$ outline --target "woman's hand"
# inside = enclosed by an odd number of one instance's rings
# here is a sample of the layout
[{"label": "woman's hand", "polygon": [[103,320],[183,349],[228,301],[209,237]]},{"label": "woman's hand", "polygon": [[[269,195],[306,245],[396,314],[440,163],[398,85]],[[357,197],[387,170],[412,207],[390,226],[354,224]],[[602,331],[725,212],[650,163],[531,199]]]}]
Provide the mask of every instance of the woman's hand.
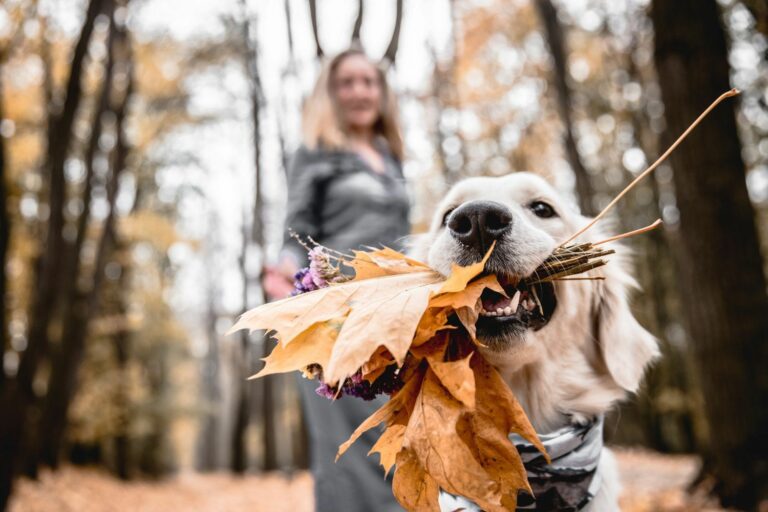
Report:
[{"label": "woman's hand", "polygon": [[293,276],[298,270],[294,262],[288,259],[284,259],[276,266],[266,266],[263,282],[264,289],[267,296],[268,300],[278,300],[289,296],[294,289]]}]

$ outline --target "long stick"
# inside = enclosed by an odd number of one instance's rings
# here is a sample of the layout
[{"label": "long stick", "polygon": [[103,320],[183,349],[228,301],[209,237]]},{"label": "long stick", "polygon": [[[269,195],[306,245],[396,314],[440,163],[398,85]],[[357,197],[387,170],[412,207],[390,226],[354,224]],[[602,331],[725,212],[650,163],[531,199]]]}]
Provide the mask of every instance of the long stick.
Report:
[{"label": "long stick", "polygon": [[645,227],[641,228],[625,233],[614,236],[592,244],[593,246],[597,246],[603,244],[613,241],[626,238],[650,231],[656,228],[663,223],[661,219],[657,219],[654,223]]},{"label": "long stick", "polygon": [[589,229],[595,224],[627,193],[641,180],[658,167],[677,147],[690,133],[719,103],[728,98],[740,94],[739,90],[734,88],[724,93],[720,96],[703,112],[698,117],[669,148],[649,167],[636,178],[623,190],[589,223],[565,241],[560,244],[561,247],[567,244]]}]

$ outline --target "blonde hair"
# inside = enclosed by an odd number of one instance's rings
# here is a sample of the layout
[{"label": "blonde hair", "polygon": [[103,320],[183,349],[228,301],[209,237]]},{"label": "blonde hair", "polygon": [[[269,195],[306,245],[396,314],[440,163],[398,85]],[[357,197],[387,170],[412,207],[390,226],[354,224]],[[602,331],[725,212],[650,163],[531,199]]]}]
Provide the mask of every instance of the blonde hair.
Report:
[{"label": "blonde hair", "polygon": [[339,54],[324,64],[311,95],[305,102],[302,117],[303,144],[312,150],[321,146],[336,149],[348,148],[348,137],[340,117],[333,88],[333,78],[340,64],[345,58],[357,55],[364,56],[376,70],[378,75],[381,89],[381,102],[379,116],[373,127],[375,134],[380,136],[387,142],[389,149],[400,161],[403,157],[403,142],[399,127],[396,98],[387,82],[384,70],[379,67],[360,50],[350,49]]}]

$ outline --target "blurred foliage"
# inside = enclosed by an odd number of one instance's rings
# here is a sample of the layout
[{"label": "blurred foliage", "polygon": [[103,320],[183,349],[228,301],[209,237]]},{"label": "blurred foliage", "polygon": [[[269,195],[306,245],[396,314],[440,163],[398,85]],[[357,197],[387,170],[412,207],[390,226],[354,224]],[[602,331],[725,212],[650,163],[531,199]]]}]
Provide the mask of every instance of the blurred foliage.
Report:
[{"label": "blurred foliage", "polygon": [[[98,295],[98,316],[90,319],[90,330],[78,375],[79,385],[69,413],[68,448],[74,459],[101,462],[118,472],[120,443],[127,443],[129,473],[162,474],[187,461],[175,448],[174,434],[191,437],[189,423],[199,417],[214,420],[205,441],[221,448],[204,467],[224,467],[231,456],[229,443],[240,340],[223,340],[222,333],[236,311],[220,297],[227,256],[218,235],[217,207],[249,211],[250,188],[223,206],[213,204],[215,179],[199,180],[197,174],[229,172],[201,161],[203,138],[223,118],[237,118],[250,108],[247,87],[227,86],[247,82],[240,31],[242,12],[233,3],[231,16],[209,21],[222,27],[218,34],[176,40],[168,33],[145,32],[131,40],[136,82],[126,120],[129,154],[119,183],[113,239]],[[412,177],[414,233],[426,230],[433,208],[448,184],[467,176],[496,176],[523,169],[541,174],[564,190],[573,190],[574,176],[561,140],[564,126],[558,111],[549,44],[533,4],[527,0],[446,1],[454,22],[448,48],[431,48],[433,79],[420,90],[403,92],[404,103],[419,102],[423,126],[403,126],[410,151],[427,144],[431,152],[423,172]],[[646,0],[556,0],[557,20],[565,36],[573,132],[594,196],[587,199],[599,210],[660,152],[658,139],[665,127],[663,106],[653,64],[653,34]],[[10,284],[3,304],[8,312],[9,345],[2,356],[4,372],[12,378],[27,347],[27,332],[49,213],[49,180],[43,171],[51,114],[61,110],[76,34],[46,1],[8,0],[0,4],[0,65],[2,113],[0,132],[7,156],[5,175],[12,228],[6,272]],[[657,217],[665,219],[665,232],[632,240],[643,292],[636,300],[637,315],[660,338],[665,356],[649,376],[642,393],[609,422],[608,434],[618,441],[642,444],[667,451],[690,451],[707,443],[706,425],[701,416],[702,396],[689,368],[689,340],[680,320],[680,302],[669,247],[675,245],[678,216],[671,168],[662,165],[651,180],[636,188],[621,204],[613,225],[622,231],[645,225]],[[744,91],[737,113],[750,193],[758,217],[765,255],[768,248],[768,53],[765,12],[760,2],[720,1],[731,46],[732,84]],[[73,139],[65,166],[66,188],[64,239],[69,245],[75,240],[84,203],[87,149],[108,53],[109,21],[103,14],[97,19],[84,70],[83,99],[74,122]],[[80,286],[87,290],[109,209],[106,188],[116,136],[115,114],[106,112],[95,156],[91,212],[81,256]],[[277,387],[281,466],[292,467],[301,449],[301,428],[294,389],[287,382]],[[181,253],[204,260],[193,280],[208,311],[195,315],[175,309],[173,298],[183,268]],[[49,330],[53,342],[34,379],[38,398],[45,396],[51,365],[61,345],[64,304],[59,303]],[[265,138],[283,130],[282,114],[301,105],[270,105],[267,100],[262,121]],[[232,95],[226,105],[203,108],[192,101],[197,88],[217,87]],[[252,412],[248,443],[256,445],[263,429],[258,413]],[[139,1],[117,9],[130,30]],[[268,219],[280,219],[280,201],[267,197]],[[314,74],[291,64],[285,67],[297,76]],[[69,11],[84,12],[86,2],[70,2]],[[254,392],[252,411],[260,411],[261,401]],[[257,445],[251,466],[263,450]],[[279,148],[282,159],[291,148]]]}]

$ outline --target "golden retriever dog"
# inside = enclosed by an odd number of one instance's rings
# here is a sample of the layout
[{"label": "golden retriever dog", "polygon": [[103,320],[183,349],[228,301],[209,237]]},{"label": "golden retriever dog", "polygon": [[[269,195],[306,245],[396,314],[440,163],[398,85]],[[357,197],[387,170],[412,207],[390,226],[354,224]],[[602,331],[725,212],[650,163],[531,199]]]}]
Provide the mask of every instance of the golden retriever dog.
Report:
[{"label": "golden retriever dog", "polygon": [[[530,173],[517,173],[501,177],[477,177],[458,182],[447,194],[437,209],[429,232],[415,239],[410,253],[447,276],[453,263],[466,265],[480,260],[495,240],[495,248],[486,265],[486,272],[496,274],[508,297],[487,289],[481,298],[483,307],[476,325],[482,354],[497,368],[525,410],[553,459],[551,467],[516,441],[536,496],[536,503],[527,504],[533,510],[586,510],[602,512],[618,510],[619,481],[612,455],[602,445],[602,415],[629,392],[637,391],[645,368],[658,354],[656,339],[632,317],[627,295],[636,284],[627,269],[626,255],[619,244],[611,244],[618,253],[609,257],[608,264],[589,273],[605,280],[576,280],[534,285],[535,290],[512,284],[533,273],[557,246],[589,222],[545,180]],[[441,495],[442,510],[479,510],[463,498]],[[597,241],[607,236],[596,226],[579,237],[577,241]]]}]

